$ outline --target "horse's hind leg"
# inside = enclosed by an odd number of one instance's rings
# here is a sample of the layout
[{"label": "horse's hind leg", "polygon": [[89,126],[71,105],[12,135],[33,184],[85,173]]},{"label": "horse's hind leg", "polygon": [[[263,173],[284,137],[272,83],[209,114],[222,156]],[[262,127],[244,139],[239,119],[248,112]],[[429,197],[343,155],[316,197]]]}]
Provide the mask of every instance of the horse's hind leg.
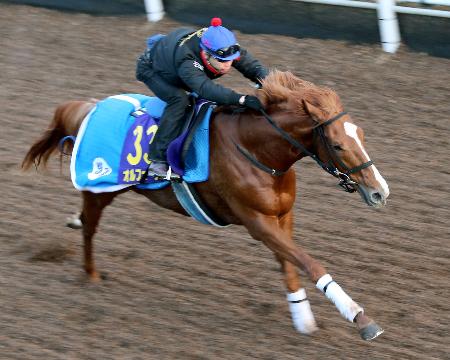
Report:
[{"label": "horse's hind leg", "polygon": [[[281,266],[282,271],[283,271],[285,284],[288,291],[287,298],[294,326],[298,332],[305,334],[311,334],[318,329],[308,300],[307,298],[305,289],[301,287],[301,283],[297,269],[294,265],[281,257],[275,253],[275,255]],[[284,232],[288,234],[288,238],[292,240],[292,229],[293,215],[291,211],[279,220],[279,225]]]},{"label": "horse's hind leg", "polygon": [[100,280],[99,274],[96,270],[93,254],[93,238],[100,220],[103,209],[112,202],[113,199],[118,193],[103,193],[97,194],[87,191],[82,192],[83,198],[83,203],[82,212],[80,218],[83,225],[84,255],[84,268],[90,279],[94,281]]}]

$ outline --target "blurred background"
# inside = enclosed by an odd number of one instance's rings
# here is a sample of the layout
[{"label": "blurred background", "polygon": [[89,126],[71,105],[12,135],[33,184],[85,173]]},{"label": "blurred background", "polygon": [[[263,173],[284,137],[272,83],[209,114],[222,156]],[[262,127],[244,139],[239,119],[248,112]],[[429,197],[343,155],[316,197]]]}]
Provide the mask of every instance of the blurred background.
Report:
[{"label": "blurred background", "polygon": [[101,15],[140,15],[147,10],[158,12],[160,8],[173,19],[203,26],[208,23],[212,14],[219,14],[227,19],[227,24],[234,29],[249,33],[264,33],[286,35],[301,38],[337,39],[361,43],[380,43],[380,19],[389,20],[395,17],[401,36],[401,42],[412,49],[429,53],[436,56],[450,57],[450,0],[380,0],[378,4],[383,3],[396,8],[394,13],[385,10],[377,11],[377,1],[373,0],[266,0],[263,5],[257,0],[236,1],[222,0],[211,1],[205,0],[81,0],[74,1],[47,0],[0,0],[1,2],[42,6],[53,9]]},{"label": "blurred background", "polygon": [[[164,13],[160,21],[148,22],[144,1],[1,1],[0,6],[0,305],[0,359],[406,359],[447,359],[449,352],[450,295],[448,285],[450,265],[449,128],[450,99],[449,18],[397,13],[400,37],[394,51],[386,52],[379,36],[379,15],[376,10],[291,1],[163,1]],[[297,193],[294,240],[320,261],[344,288],[386,331],[372,343],[363,342],[352,324],[345,322],[332,304],[303,276],[304,284],[321,331],[309,338],[296,333],[292,326],[281,275],[272,253],[238,226],[218,230],[160,208],[134,193],[123,194],[105,211],[95,241],[95,256],[104,280],[97,284],[88,283],[82,268],[81,232],[65,227],[66,218],[80,209],[80,193],[71,185],[68,156],[60,169],[57,156],[50,162],[48,171],[20,171],[20,164],[28,148],[48,126],[55,108],[64,101],[104,97],[122,93],[151,93],[135,79],[135,61],[145,48],[146,38],[155,33],[166,33],[180,26],[196,28],[206,26],[213,15],[222,17],[224,25],[234,30],[240,43],[269,68],[292,72],[303,79],[335,89],[354,121],[364,129],[369,154],[390,186],[391,194],[385,209],[369,209],[356,194],[342,193],[333,179],[308,158],[297,163]],[[219,80],[224,85],[246,93],[253,91],[246,80],[235,72]],[[446,11],[442,6],[412,3],[403,5],[431,10]]]}]

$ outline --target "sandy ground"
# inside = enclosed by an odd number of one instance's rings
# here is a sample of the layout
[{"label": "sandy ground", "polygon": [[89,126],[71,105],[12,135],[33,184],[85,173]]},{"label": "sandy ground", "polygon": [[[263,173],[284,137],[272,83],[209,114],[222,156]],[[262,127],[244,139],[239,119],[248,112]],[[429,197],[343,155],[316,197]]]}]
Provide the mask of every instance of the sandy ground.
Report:
[{"label": "sandy ground", "polygon": [[[148,34],[168,31],[181,25],[169,19],[151,25],[142,17],[100,17],[0,4],[0,110],[1,116],[0,155],[1,204],[0,223],[0,359],[442,359],[450,359],[449,224],[449,135],[450,61],[402,49],[395,55],[384,54],[378,46],[353,45],[341,42],[238,33],[238,39],[268,66],[292,71],[303,78],[336,89],[353,118],[365,129],[368,151],[391,187],[388,207],[378,211],[368,208],[357,195],[348,195],[336,188],[335,181],[307,159],[298,164],[298,199],[296,206],[295,242],[309,250],[387,332],[370,344],[361,340],[354,326],[342,319],[335,308],[306,278],[304,283],[321,330],[312,337],[300,336],[292,327],[279,267],[268,249],[251,238],[241,226],[218,230],[169,212],[130,192],[121,196],[105,212],[96,241],[96,262],[106,279],[98,284],[88,284],[81,267],[81,233],[65,227],[65,218],[77,210],[80,203],[79,193],[71,186],[67,160],[60,175],[57,159],[51,162],[49,172],[21,172],[18,166],[31,143],[45,129],[57,104],[70,99],[100,98],[123,92],[147,92],[134,78],[134,64]],[[222,82],[241,91],[250,91],[246,80],[234,73]]]}]

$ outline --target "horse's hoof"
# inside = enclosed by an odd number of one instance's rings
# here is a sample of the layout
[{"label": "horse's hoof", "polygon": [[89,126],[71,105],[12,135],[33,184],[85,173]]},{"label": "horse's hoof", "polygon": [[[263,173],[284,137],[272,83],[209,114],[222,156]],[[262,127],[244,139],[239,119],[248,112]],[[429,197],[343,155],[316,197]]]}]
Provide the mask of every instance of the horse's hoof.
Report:
[{"label": "horse's hoof", "polygon": [[89,281],[92,283],[98,283],[102,281],[103,279],[103,277],[97,272],[93,272],[89,274],[88,273]]},{"label": "horse's hoof", "polygon": [[383,333],[384,331],[382,328],[373,321],[371,321],[367,326],[359,330],[360,334],[360,335],[363,340],[369,341],[374,339]]},{"label": "horse's hoof", "polygon": [[66,219],[66,226],[73,229],[80,229],[84,226],[83,225],[80,219],[80,215],[81,214],[77,213]]}]

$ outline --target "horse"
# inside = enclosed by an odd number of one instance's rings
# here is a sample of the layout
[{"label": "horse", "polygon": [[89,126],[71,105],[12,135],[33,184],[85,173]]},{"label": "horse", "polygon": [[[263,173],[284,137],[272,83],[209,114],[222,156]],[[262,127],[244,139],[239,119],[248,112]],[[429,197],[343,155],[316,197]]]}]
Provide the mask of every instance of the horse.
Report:
[{"label": "horse", "polygon": [[[350,193],[357,192],[368,206],[377,208],[385,206],[389,191],[388,185],[370,158],[364,147],[364,132],[344,109],[340,99],[335,91],[301,79],[290,72],[272,70],[262,83],[262,88],[254,91],[265,108],[259,112],[249,109],[218,105],[211,117],[209,138],[212,145],[209,156],[210,167],[208,180],[193,185],[205,204],[227,224],[242,225],[254,239],[261,241],[272,251],[280,264],[287,292],[287,298],[295,330],[308,335],[318,330],[305,290],[301,285],[298,269],[303,270],[320,291],[334,304],[345,319],[356,325],[362,339],[371,341],[384,331],[343,289],[331,276],[321,264],[293,241],[293,207],[296,195],[296,175],[293,164],[305,157],[311,157],[326,171],[337,179],[344,190]],[[162,207],[188,216],[169,187],[156,190],[143,190],[132,186],[118,191],[98,193],[82,191],[82,206],[79,218],[81,222],[84,245],[84,268],[90,280],[97,281],[101,279],[95,265],[92,251],[93,237],[103,210],[119,194],[130,190],[142,195]],[[76,136],[84,118],[97,105],[95,100],[83,101],[68,101],[58,106],[47,130],[30,148],[23,161],[22,167],[25,171],[34,163],[36,167],[45,166],[51,155],[57,152],[59,141],[66,136]]]}]

